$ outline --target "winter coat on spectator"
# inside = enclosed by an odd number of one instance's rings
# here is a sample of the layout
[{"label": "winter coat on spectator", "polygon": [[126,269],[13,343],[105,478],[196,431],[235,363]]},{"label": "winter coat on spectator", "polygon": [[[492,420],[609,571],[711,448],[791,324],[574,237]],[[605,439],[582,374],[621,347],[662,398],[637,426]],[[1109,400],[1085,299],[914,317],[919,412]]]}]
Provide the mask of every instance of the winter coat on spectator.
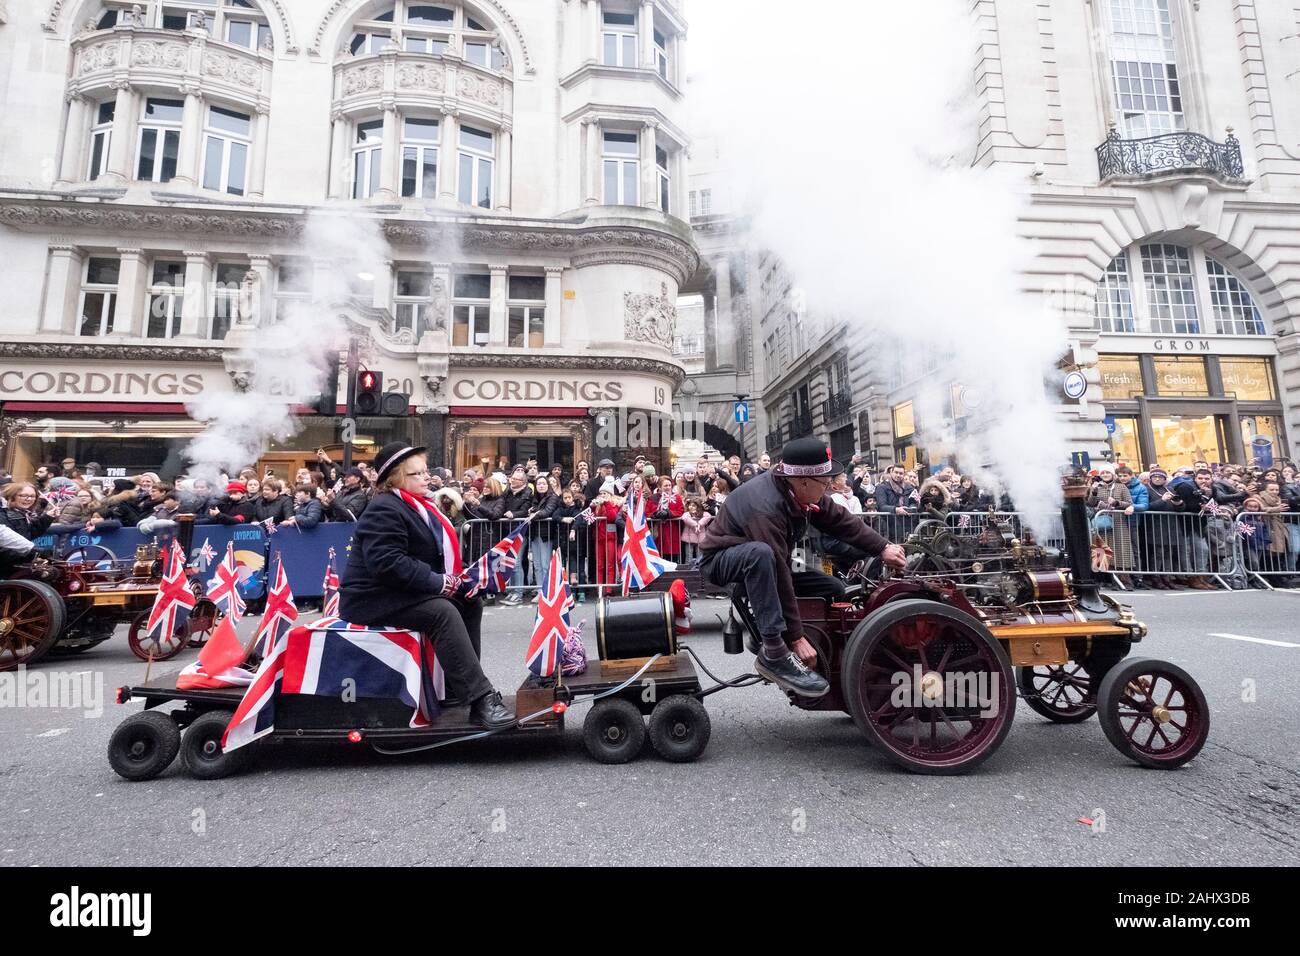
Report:
[{"label": "winter coat on spectator", "polygon": [[175,507],[169,507],[164,504],[158,504],[154,509],[153,514],[142,519],[137,525],[138,530],[144,535],[152,535],[158,530],[158,526],[162,523],[175,522],[177,515],[181,513],[179,505]]},{"label": "winter coat on spectator", "polygon": [[306,531],[314,528],[324,520],[322,503],[318,499],[312,498],[301,504],[295,503],[293,510],[295,525],[299,530]]},{"label": "winter coat on spectator", "polygon": [[1266,517],[1265,521],[1270,533],[1270,541],[1269,550],[1276,554],[1285,554],[1287,549],[1288,535],[1284,520],[1281,516],[1288,509],[1279,495],[1266,492],[1259,492],[1256,496],[1260,501]]},{"label": "winter coat on spectator", "polygon": [[237,502],[228,497],[222,497],[215,505],[218,513],[214,516],[209,513],[206,517],[207,522],[226,525],[246,523],[253,519],[255,501],[246,498]]},{"label": "winter coat on spectator", "polygon": [[260,496],[253,502],[252,511],[252,521],[263,522],[269,518],[273,520],[273,525],[277,525],[293,516],[293,502],[288,496],[281,494],[271,501]]},{"label": "winter coat on spectator", "polygon": [[698,546],[708,525],[713,519],[713,515],[706,512],[697,519],[687,511],[682,518],[682,542]]},{"label": "winter coat on spectator", "polygon": [[850,477],[849,484],[853,494],[862,505],[865,505],[867,499],[875,493],[875,484],[865,480],[865,475],[861,475],[855,474]]},{"label": "winter coat on spectator", "polygon": [[941,481],[933,478],[925,480],[920,489],[920,498],[919,511],[924,515],[934,516],[930,513],[935,512],[942,516],[946,516],[952,509],[952,499],[951,494]]},{"label": "winter coat on spectator", "polygon": [[334,521],[358,521],[370,499],[370,489],[364,486],[359,486],[353,490],[342,489],[335,494],[333,504],[330,510],[330,518]]},{"label": "winter coat on spectator", "polygon": [[207,515],[211,508],[219,504],[220,496],[210,495],[203,495],[192,492],[181,492],[180,512],[184,514]]},{"label": "winter coat on spectator", "polygon": [[1300,512],[1300,483],[1282,484],[1281,489],[1282,500],[1287,505],[1287,512],[1295,514]]},{"label": "winter coat on spectator", "polygon": [[481,520],[496,521],[502,518],[506,509],[504,496],[492,497],[481,497],[478,506],[464,505],[464,511],[468,517]]},{"label": "winter coat on spectator", "polygon": [[915,503],[910,497],[913,489],[905,484],[900,486],[894,485],[892,481],[887,480],[875,486],[875,492],[880,512],[893,514],[898,507],[904,507],[910,512],[915,512]]},{"label": "winter coat on spectator", "polygon": [[[1132,498],[1127,487],[1117,480],[1107,484],[1100,482],[1092,485],[1088,492],[1087,503],[1089,507],[1104,512],[1111,518],[1112,527],[1098,531],[1106,546],[1112,550],[1111,570],[1124,571],[1132,568],[1134,562],[1132,538],[1129,527],[1129,518],[1122,513],[1132,504]],[[1114,504],[1109,504],[1113,498]]]},{"label": "winter coat on spectator", "polygon": [[863,505],[862,501],[852,489],[848,493],[843,493],[832,491],[829,496],[852,514],[859,515],[863,513]]},{"label": "winter coat on spectator", "polygon": [[[1273,536],[1267,516],[1260,512],[1254,512],[1244,511],[1238,518],[1238,525],[1248,530],[1242,536],[1248,554],[1257,555],[1273,550]],[[1282,544],[1285,551],[1285,539]]]},{"label": "winter coat on spectator", "polygon": [[1240,510],[1247,496],[1246,491],[1238,491],[1230,482],[1215,480],[1213,484],[1214,501],[1222,505],[1229,505],[1236,509]]},{"label": "winter coat on spectator", "polygon": [[528,537],[546,541],[558,540],[553,522],[562,504],[562,499],[549,490],[544,496],[533,501],[530,513],[533,520],[532,526]]},{"label": "winter coat on spectator", "polygon": [[156,506],[147,496],[141,497],[134,489],[115,494],[101,501],[95,510],[107,519],[120,521],[124,527],[135,527],[145,517],[151,515]]},{"label": "winter coat on spectator", "polygon": [[53,524],[68,525],[84,525],[95,508],[93,502],[87,506],[73,497],[55,507],[51,507],[46,513],[53,516]]},{"label": "winter coat on spectator", "polygon": [[0,509],[0,524],[11,529],[29,540],[34,540],[42,535],[53,522],[50,514],[38,514],[34,511],[30,511],[5,507]]},{"label": "winter coat on spectator", "polygon": [[504,512],[509,513],[516,519],[522,519],[531,511],[534,505],[534,496],[526,485],[518,491],[507,488],[502,497],[504,504]]},{"label": "winter coat on spectator", "polygon": [[680,555],[682,527],[679,519],[685,514],[685,502],[681,495],[674,492],[668,492],[648,502],[647,512],[654,508],[654,513],[649,515],[655,522],[652,528],[660,554],[673,561]]},{"label": "winter coat on spectator", "polygon": [[1137,514],[1147,511],[1149,507],[1149,494],[1147,486],[1142,483],[1135,474],[1128,482],[1126,486],[1129,490],[1135,512]]}]

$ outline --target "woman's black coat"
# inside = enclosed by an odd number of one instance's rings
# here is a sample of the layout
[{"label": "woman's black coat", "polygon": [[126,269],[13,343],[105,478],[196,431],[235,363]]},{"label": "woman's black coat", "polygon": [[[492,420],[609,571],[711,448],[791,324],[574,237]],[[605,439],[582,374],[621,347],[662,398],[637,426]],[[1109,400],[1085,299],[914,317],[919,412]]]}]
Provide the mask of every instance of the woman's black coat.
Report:
[{"label": "woman's black coat", "polygon": [[18,509],[0,508],[0,524],[3,524],[29,540],[34,540],[43,535],[52,523],[54,517],[49,513],[37,515],[29,519],[28,514]]},{"label": "woman's black coat", "polygon": [[394,493],[377,493],[356,523],[349,556],[341,579],[340,598],[340,616],[348,622],[373,626],[388,624],[391,617],[441,593],[445,563],[440,539],[418,513]]}]

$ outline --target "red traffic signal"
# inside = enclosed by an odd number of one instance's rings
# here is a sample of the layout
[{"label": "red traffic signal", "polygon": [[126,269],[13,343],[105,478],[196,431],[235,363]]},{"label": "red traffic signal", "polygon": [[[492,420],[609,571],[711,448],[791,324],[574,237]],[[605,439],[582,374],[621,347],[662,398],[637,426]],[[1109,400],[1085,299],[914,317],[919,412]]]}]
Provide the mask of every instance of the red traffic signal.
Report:
[{"label": "red traffic signal", "polygon": [[382,405],[383,373],[369,370],[364,370],[357,373],[356,384],[355,412],[359,415],[374,416],[380,414]]}]

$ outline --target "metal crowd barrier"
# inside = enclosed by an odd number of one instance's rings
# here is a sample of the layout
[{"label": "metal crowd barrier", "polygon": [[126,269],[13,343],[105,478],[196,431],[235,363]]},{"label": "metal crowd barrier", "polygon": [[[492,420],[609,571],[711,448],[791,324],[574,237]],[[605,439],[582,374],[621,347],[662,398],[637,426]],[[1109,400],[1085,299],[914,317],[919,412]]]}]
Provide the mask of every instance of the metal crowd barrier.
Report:
[{"label": "metal crowd barrier", "polygon": [[[622,515],[615,523],[600,516],[590,523],[574,518],[525,521],[521,519],[467,519],[459,529],[463,562],[468,565],[516,530],[523,529],[522,556],[511,577],[507,592],[535,591],[544,581],[553,551],[559,548],[571,589],[580,593],[590,591],[598,594],[620,590],[623,584],[618,552],[624,541],[625,521]],[[689,563],[699,553],[682,518],[648,519],[650,531],[662,557],[679,565]]]}]

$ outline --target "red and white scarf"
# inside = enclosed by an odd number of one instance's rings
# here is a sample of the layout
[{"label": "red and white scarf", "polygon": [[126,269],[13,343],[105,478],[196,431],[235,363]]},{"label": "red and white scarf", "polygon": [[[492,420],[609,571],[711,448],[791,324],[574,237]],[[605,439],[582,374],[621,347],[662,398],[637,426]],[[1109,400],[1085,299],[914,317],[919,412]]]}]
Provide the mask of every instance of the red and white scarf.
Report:
[{"label": "red and white scarf", "polygon": [[432,500],[418,497],[402,489],[394,489],[395,493],[409,506],[419,514],[439,540],[443,551],[445,573],[453,573],[459,576],[464,573],[458,537],[450,520],[437,506]]}]

